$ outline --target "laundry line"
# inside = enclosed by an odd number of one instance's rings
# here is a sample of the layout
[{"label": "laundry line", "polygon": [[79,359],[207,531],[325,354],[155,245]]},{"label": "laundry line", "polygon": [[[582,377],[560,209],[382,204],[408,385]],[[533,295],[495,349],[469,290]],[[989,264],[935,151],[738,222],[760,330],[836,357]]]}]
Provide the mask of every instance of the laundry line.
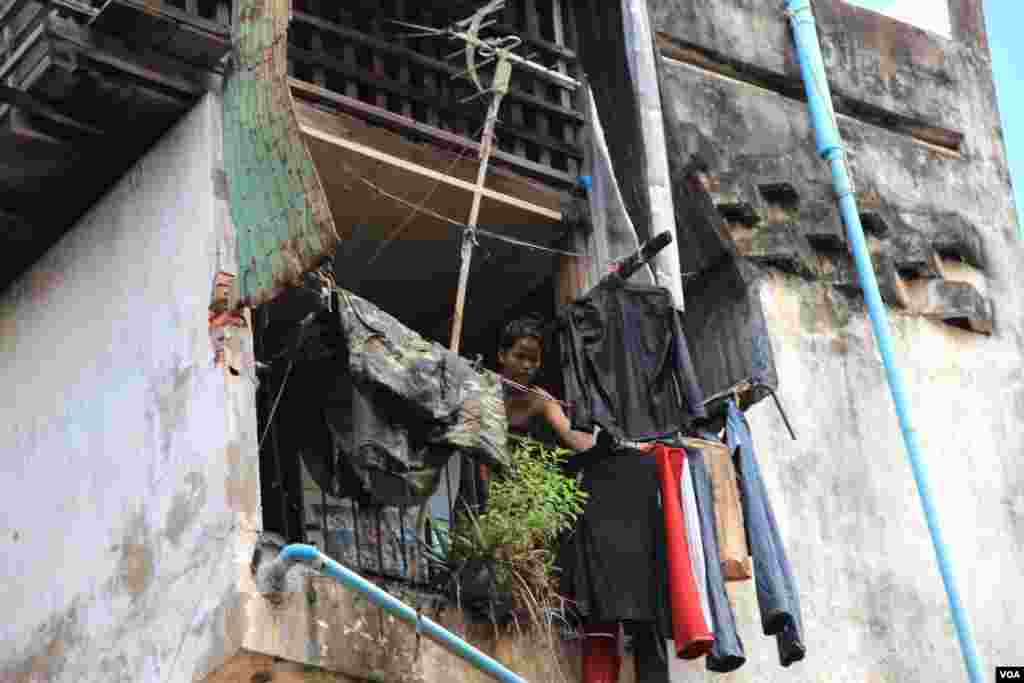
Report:
[{"label": "laundry line", "polygon": [[[455,220],[398,196],[387,191],[366,178],[361,178],[362,182],[378,193],[390,199],[413,209],[418,212],[464,230],[468,230],[470,226]],[[476,234],[484,235],[496,240],[535,250],[582,259],[587,258],[584,254],[570,251],[557,249],[514,238],[481,228],[477,227],[471,229]]]},{"label": "laundry line", "polygon": [[[498,379],[504,384],[520,391],[533,394],[543,399],[557,403],[565,408],[572,408],[572,403],[554,397],[541,390],[521,384],[497,374]],[[366,320],[344,290],[339,287],[337,291],[341,296],[345,303],[352,311],[361,323],[372,330],[375,329]],[[473,369],[479,371],[479,367],[481,356],[477,356],[476,360],[472,362]]]}]

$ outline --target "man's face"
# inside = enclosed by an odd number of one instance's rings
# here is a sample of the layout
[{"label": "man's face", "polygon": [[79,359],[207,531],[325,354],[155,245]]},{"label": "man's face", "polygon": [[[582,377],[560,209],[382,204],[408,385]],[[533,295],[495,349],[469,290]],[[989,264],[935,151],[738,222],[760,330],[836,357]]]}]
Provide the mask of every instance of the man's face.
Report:
[{"label": "man's face", "polygon": [[541,367],[541,343],[534,337],[521,337],[509,348],[498,353],[499,370],[504,377],[524,385],[529,385]]}]

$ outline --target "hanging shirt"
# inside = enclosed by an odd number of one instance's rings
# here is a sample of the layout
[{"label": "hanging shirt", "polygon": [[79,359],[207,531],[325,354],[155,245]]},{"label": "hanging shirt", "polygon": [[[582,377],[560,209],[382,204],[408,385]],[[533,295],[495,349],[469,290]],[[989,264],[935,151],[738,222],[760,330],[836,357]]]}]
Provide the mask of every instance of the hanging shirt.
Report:
[{"label": "hanging shirt", "polygon": [[567,307],[560,319],[559,334],[567,399],[574,407],[571,418],[575,429],[591,432],[596,424],[618,439],[638,441],[686,431],[694,417],[704,417],[703,396],[696,382],[686,341],[668,291],[662,288],[628,284],[614,278],[605,281]]}]

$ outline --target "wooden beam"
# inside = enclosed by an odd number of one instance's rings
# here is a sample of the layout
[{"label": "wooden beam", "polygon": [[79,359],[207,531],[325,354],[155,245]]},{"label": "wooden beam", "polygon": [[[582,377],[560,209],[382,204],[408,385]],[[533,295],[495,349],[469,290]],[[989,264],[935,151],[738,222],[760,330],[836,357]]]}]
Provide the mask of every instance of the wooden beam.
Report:
[{"label": "wooden beam", "polygon": [[[300,98],[320,101],[333,108],[365,118],[404,135],[421,135],[442,147],[451,148],[461,153],[471,152],[474,157],[479,153],[479,143],[470,139],[392,112],[292,77],[289,81],[293,94]],[[496,150],[492,154],[500,163],[538,180],[561,187],[575,187],[576,178],[556,169],[530,161],[523,156]]]},{"label": "wooden beam", "polygon": [[[230,30],[230,19],[226,25],[218,23],[205,18],[190,9],[185,11],[177,8],[167,2],[155,2],[151,0],[113,0],[112,4],[128,7],[140,13],[164,17],[180,25],[186,25],[192,29],[207,33],[219,38],[228,39]],[[190,6],[194,3],[189,0]],[[70,0],[62,0],[66,3]]]},{"label": "wooden beam", "polygon": [[[334,34],[349,41],[405,59],[415,64],[429,68],[450,76],[461,73],[463,69],[443,60],[433,58],[401,45],[387,42],[366,34],[307,13],[295,11],[292,19]],[[538,98],[519,89],[512,88],[506,97],[547,110],[554,114],[582,123],[584,115],[568,107],[562,107]],[[544,74],[535,74],[539,78],[544,78]]]},{"label": "wooden beam", "polygon": [[25,111],[45,118],[56,123],[90,135],[99,136],[104,135],[104,131],[75,119],[60,112],[51,106],[37,99],[31,95],[16,88],[0,84],[0,102],[9,103]]},{"label": "wooden beam", "polygon": [[[432,97],[428,92],[415,88],[411,88],[389,78],[375,77],[372,73],[348,66],[335,59],[290,45],[289,56],[300,62],[314,64],[325,64],[331,69],[351,79],[362,82],[369,87],[388,91],[400,97],[419,102],[425,105],[434,105],[456,116],[466,116],[468,112],[476,112],[468,105],[460,104],[452,99],[439,96]],[[501,123],[501,128],[508,135],[522,138],[538,145],[543,150],[554,150],[576,158],[582,158],[583,150],[577,145],[571,145],[542,131],[538,133],[526,128],[506,123]],[[547,122],[546,116],[538,113],[538,117],[545,116]]]},{"label": "wooden beam", "polygon": [[[356,153],[382,163],[388,164],[438,182],[472,193],[475,189],[474,183],[450,176],[438,171],[384,152],[356,141],[330,133],[313,125],[309,121],[305,121],[300,110],[300,130],[305,134],[317,139]],[[480,194],[487,199],[507,205],[555,222],[561,222],[562,213],[494,190],[484,188]]]},{"label": "wooden beam", "polygon": [[28,121],[22,112],[16,110],[11,112],[7,123],[8,127],[8,132],[17,138],[23,141],[31,141],[69,150],[75,149],[71,142],[65,139],[58,138],[39,130]]},{"label": "wooden beam", "polygon": [[18,14],[23,7],[27,4],[29,0],[10,0],[0,11],[0,24],[3,24],[12,19]]},{"label": "wooden beam", "polygon": [[[399,82],[408,87],[411,83],[411,77],[410,62],[407,60],[401,60],[399,68]],[[397,20],[408,21],[406,9],[406,0],[395,0],[394,8]],[[401,104],[401,110],[403,115],[409,118],[413,118],[413,111],[412,102],[406,99],[402,99]],[[403,48],[408,48],[408,39],[400,38],[399,45]]]},{"label": "wooden beam", "polygon": [[33,231],[33,226],[29,221],[19,214],[12,212],[0,207],[0,225],[5,226],[7,229],[0,233],[0,238],[7,241],[22,242],[31,239]]},{"label": "wooden beam", "polygon": [[521,30],[499,22],[499,23],[493,26],[493,30],[499,33],[518,33],[523,40],[523,45],[538,49],[549,53],[553,56],[568,60],[576,60],[577,56],[574,50],[545,40],[539,36],[521,35]]},{"label": "wooden beam", "polygon": [[119,41],[99,34],[69,22],[62,22],[53,26],[55,35],[75,48],[83,56],[95,62],[106,65],[154,85],[191,96],[200,96],[207,91],[209,76],[206,72],[169,57],[159,55],[149,49],[132,50]]},{"label": "wooden beam", "polygon": [[99,10],[87,3],[79,0],[48,0],[49,4],[58,6],[63,8],[80,14],[91,19],[95,17],[99,14]]},{"label": "wooden beam", "polygon": [[34,44],[45,31],[45,24],[40,23],[28,37],[24,38],[19,46],[4,63],[0,70],[0,79],[5,78],[14,66]]}]

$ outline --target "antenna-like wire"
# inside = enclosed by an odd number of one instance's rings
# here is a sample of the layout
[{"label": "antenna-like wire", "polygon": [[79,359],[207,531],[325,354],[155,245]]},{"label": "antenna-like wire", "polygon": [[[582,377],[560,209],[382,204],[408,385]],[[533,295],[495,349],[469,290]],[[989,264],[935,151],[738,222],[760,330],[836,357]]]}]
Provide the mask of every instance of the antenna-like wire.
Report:
[{"label": "antenna-like wire", "polygon": [[[509,90],[513,65],[520,66],[569,89],[575,89],[580,85],[576,80],[533,61],[535,54],[525,58],[512,52],[523,44],[522,38],[513,34],[488,38],[481,37],[481,31],[496,25],[497,20],[488,18],[505,7],[505,0],[490,0],[467,18],[456,21],[444,28],[437,28],[391,19],[390,23],[418,32],[397,36],[401,38],[440,37],[463,42],[464,46],[449,55],[446,60],[465,55],[466,68],[450,78],[469,78],[478,92],[460,101],[464,103],[485,95],[491,95],[480,145],[480,161],[469,217],[464,229],[461,252],[461,265],[449,349],[458,353],[461,334],[463,313],[473,248],[476,243],[476,228],[488,165],[494,142],[494,129],[497,123],[500,103]],[[486,88],[480,79],[479,69],[492,63],[496,63],[490,86]]]}]

